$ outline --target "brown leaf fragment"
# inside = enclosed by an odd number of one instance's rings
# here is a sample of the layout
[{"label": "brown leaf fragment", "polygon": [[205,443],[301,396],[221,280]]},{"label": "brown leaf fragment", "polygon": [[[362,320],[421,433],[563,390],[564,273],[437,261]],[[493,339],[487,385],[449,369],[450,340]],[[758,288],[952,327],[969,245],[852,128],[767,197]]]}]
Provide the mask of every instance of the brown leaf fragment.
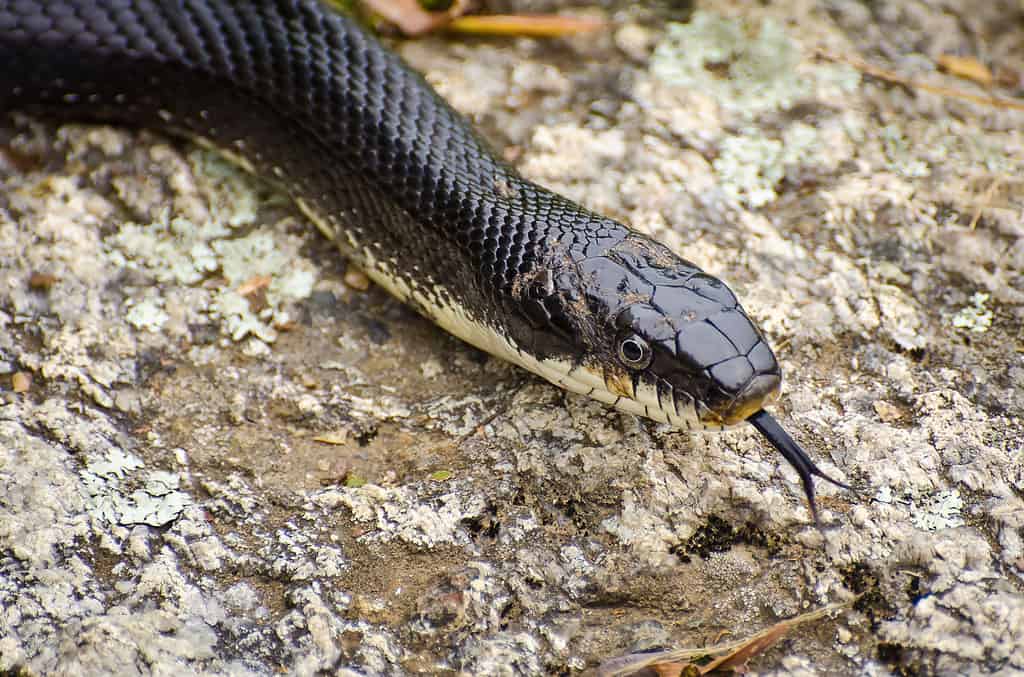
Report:
[{"label": "brown leaf fragment", "polygon": [[47,291],[57,283],[59,279],[55,274],[36,271],[31,273],[28,280],[28,285],[30,289],[38,291]]},{"label": "brown leaf fragment", "polygon": [[32,373],[20,371],[13,374],[11,378],[12,390],[17,393],[25,393],[31,388],[32,378]]},{"label": "brown leaf fragment", "polygon": [[335,445],[342,445],[346,444],[350,436],[350,431],[346,429],[342,429],[340,430],[327,432],[313,437],[314,441],[326,444]]},{"label": "brown leaf fragment", "polygon": [[346,286],[357,291],[366,291],[369,289],[371,282],[367,275],[362,271],[350,265],[343,276],[343,281]]},{"label": "brown leaf fragment", "polygon": [[0,173],[9,172],[14,172],[25,174],[38,168],[43,163],[40,159],[24,153],[9,146],[0,146]]},{"label": "brown leaf fragment", "polygon": [[397,27],[404,35],[413,37],[425,34],[443,27],[466,10],[468,3],[464,0],[455,0],[450,8],[444,11],[432,12],[423,9],[416,0],[362,0],[362,4],[372,12],[389,23]]},{"label": "brown leaf fragment", "polygon": [[877,400],[872,405],[880,420],[886,423],[892,423],[901,419],[904,415],[902,410],[898,407],[884,400]]},{"label": "brown leaf fragment", "polygon": [[651,667],[659,677],[681,677],[683,671],[684,665],[680,663],[665,663],[651,666]]},{"label": "brown leaf fragment", "polygon": [[730,670],[737,671],[743,668],[750,659],[765,651],[784,637],[794,627],[793,620],[781,622],[752,637],[744,644],[727,654],[715,659],[701,668],[701,674],[707,674],[716,670]]},{"label": "brown leaf fragment", "polygon": [[1001,66],[996,69],[994,76],[995,84],[999,87],[1010,90],[1024,89],[1024,73],[1014,68],[1007,66]]},{"label": "brown leaf fragment", "polygon": [[990,69],[975,58],[948,54],[942,54],[936,60],[937,65],[944,70],[954,76],[974,81],[986,87],[991,86],[994,78]]},{"label": "brown leaf fragment", "polygon": [[255,275],[242,283],[236,291],[240,296],[248,296],[259,290],[266,289],[270,285],[272,278],[266,275]]},{"label": "brown leaf fragment", "polygon": [[[715,670],[725,670],[740,671],[750,659],[768,649],[794,628],[824,617],[835,611],[851,606],[857,598],[848,602],[829,605],[776,624],[742,641],[699,648],[684,648],[657,652],[629,654],[606,660],[599,665],[596,671],[597,677],[624,677],[654,670],[658,674],[672,674],[664,671],[669,664],[680,665],[679,675],[706,674]],[[693,662],[718,654],[723,654],[709,663],[701,665]]]},{"label": "brown leaf fragment", "polygon": [[971,230],[975,230],[984,210],[991,205],[993,197],[1003,181],[1003,177],[997,175],[992,182],[982,195],[979,203],[972,217],[969,227]]}]

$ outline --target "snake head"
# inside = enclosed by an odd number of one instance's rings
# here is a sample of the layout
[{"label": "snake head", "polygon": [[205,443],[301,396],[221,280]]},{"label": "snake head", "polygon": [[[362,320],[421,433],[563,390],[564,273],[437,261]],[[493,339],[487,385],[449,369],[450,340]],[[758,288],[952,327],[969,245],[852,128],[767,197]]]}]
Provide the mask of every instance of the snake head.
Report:
[{"label": "snake head", "polygon": [[560,347],[542,360],[544,369],[531,368],[560,385],[612,404],[622,410],[682,427],[716,429],[740,423],[776,398],[781,384],[781,370],[769,346],[726,285],[658,243],[633,232],[625,238],[580,256],[567,256],[551,261],[532,279],[526,304],[534,331],[531,348],[543,344]]},{"label": "snake head", "polygon": [[[748,421],[783,455],[799,474],[815,522],[819,524],[813,481],[816,476],[845,489],[849,487],[825,474],[763,408],[778,397],[782,376],[777,360],[762,335],[726,285],[658,243],[633,232],[610,245],[593,248],[582,256],[557,256],[528,278],[523,306],[527,312],[533,363],[523,365],[564,387],[611,404],[625,411],[686,428],[716,429]],[[538,348],[542,344],[551,348],[546,354]]]}]

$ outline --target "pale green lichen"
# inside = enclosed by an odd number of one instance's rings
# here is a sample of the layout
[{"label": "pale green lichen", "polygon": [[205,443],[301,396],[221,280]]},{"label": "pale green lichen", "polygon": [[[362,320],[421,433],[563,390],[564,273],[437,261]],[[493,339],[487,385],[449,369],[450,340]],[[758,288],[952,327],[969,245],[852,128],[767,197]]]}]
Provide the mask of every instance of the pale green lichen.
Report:
[{"label": "pale green lichen", "polygon": [[923,121],[915,121],[885,125],[871,135],[880,140],[887,163],[887,169],[908,178],[920,178],[930,176],[934,167],[945,169],[952,167],[971,168],[965,174],[976,177],[979,173],[990,175],[1019,175],[1024,169],[1024,155],[1020,138],[1013,135],[996,137],[983,133],[975,126],[960,120],[939,119]]},{"label": "pale green lichen", "polygon": [[252,312],[248,299],[231,289],[227,289],[218,294],[211,309],[211,317],[221,320],[225,331],[234,341],[240,341],[247,336],[254,336],[265,342],[273,342],[277,336],[276,330],[261,320],[259,316]]},{"label": "pale green lichen", "polygon": [[[291,242],[285,243],[280,235],[264,232],[240,236],[236,228],[255,222],[260,197],[239,170],[210,151],[196,150],[189,154],[190,163],[203,193],[209,217],[200,224],[180,216],[171,217],[166,213],[150,224],[126,224],[107,240],[110,258],[123,267],[144,269],[160,282],[194,285],[219,272],[224,281],[211,290],[209,303],[191,310],[222,322],[225,332],[238,342],[251,335],[265,342],[273,342],[278,334],[274,328],[291,320],[286,308],[290,303],[310,296],[316,278],[313,265],[298,256],[297,245]],[[156,331],[168,320],[160,298],[149,297],[134,305],[128,316],[129,321],[138,328]],[[259,309],[255,312],[249,299],[236,291],[241,285],[257,276],[269,278]]]},{"label": "pale green lichen", "polygon": [[273,278],[268,293],[268,301],[275,294],[283,298],[301,298],[311,293],[314,277],[311,270],[294,267],[294,258],[292,254],[281,250],[279,244],[270,233],[255,233],[248,236],[239,238],[219,240],[212,244],[213,249],[218,255],[224,277],[233,285],[238,285],[255,276],[269,276]]},{"label": "pale green lichen", "polygon": [[197,149],[191,152],[188,157],[194,173],[207,179],[203,184],[203,191],[208,203],[213,221],[233,227],[250,224],[256,221],[260,195],[253,189],[253,182],[233,164],[214,151],[202,149]]},{"label": "pale green lichen", "polygon": [[993,312],[985,307],[990,298],[990,294],[978,292],[971,296],[971,305],[963,308],[952,317],[952,323],[954,327],[967,330],[976,333],[984,333],[990,329],[994,318]]},{"label": "pale green lichen", "polygon": [[110,448],[104,456],[93,456],[88,459],[86,464],[87,472],[96,477],[103,479],[120,479],[124,477],[130,472],[142,466],[143,462],[134,455],[128,454],[117,448]]},{"label": "pale green lichen", "polygon": [[212,240],[230,235],[231,231],[218,221],[196,224],[182,217],[169,217],[166,213],[152,223],[146,224],[127,223],[105,241],[111,246],[110,256],[116,264],[129,268],[144,268],[161,282],[173,282],[181,284],[196,284],[219,267],[219,262],[209,244]]},{"label": "pale green lichen", "polygon": [[962,497],[956,489],[950,489],[939,492],[918,504],[912,512],[912,522],[917,528],[927,531],[934,531],[961,526],[965,523],[962,516],[964,505]]},{"label": "pale green lichen", "polygon": [[136,328],[154,332],[159,330],[168,320],[170,316],[161,308],[162,304],[159,298],[147,298],[132,306],[126,314],[126,320]]},{"label": "pale green lichen", "polygon": [[161,471],[139,472],[145,467],[142,460],[117,448],[111,448],[102,456],[95,456],[87,459],[85,468],[79,472],[86,494],[85,500],[88,512],[95,518],[108,523],[124,525],[144,524],[156,527],[164,526],[178,517],[182,511],[193,503],[191,496],[179,490],[180,476],[176,473]]},{"label": "pale green lichen", "polygon": [[[222,273],[232,287],[219,294],[215,301],[215,312],[227,322],[227,330],[234,340],[240,340],[249,334],[266,341],[273,341],[277,337],[273,327],[287,323],[290,317],[283,308],[287,303],[307,297],[312,292],[315,276],[311,268],[296,265],[294,253],[282,251],[277,241],[268,233],[255,233],[246,237],[216,241],[212,245],[220,260]],[[265,276],[271,279],[265,294],[267,305],[259,314],[252,313],[248,300],[233,290],[253,276]]]},{"label": "pale green lichen", "polygon": [[907,178],[921,178],[929,176],[931,172],[929,165],[918,157],[911,143],[904,135],[902,130],[895,125],[890,124],[883,127],[879,131],[879,137],[882,141],[884,150],[893,171]]},{"label": "pale green lichen", "polygon": [[145,524],[150,526],[161,527],[173,521],[188,507],[193,503],[192,498],[187,494],[179,490],[180,476],[176,473],[161,471],[151,471],[147,477],[143,488],[135,490],[126,496],[122,496],[117,506],[119,513],[118,522],[123,525]]},{"label": "pale green lichen", "polygon": [[738,135],[727,137],[721,142],[720,153],[713,165],[720,179],[723,191],[731,198],[756,208],[772,202],[778,197],[775,188],[785,176],[787,167],[799,164],[809,158],[818,141],[817,133],[808,125],[798,123],[787,128],[781,139],[766,138],[758,129],[747,129]]},{"label": "pale green lichen", "polygon": [[[778,23],[768,19],[756,26],[707,12],[696,12],[688,24],[668,24],[665,37],[655,50],[651,62],[651,72],[659,80],[713,99],[721,111],[744,122],[742,132],[721,139],[714,166],[720,177],[722,188],[730,198],[752,207],[762,206],[777,199],[776,188],[790,167],[811,163],[834,167],[838,161],[820,150],[833,144],[836,134],[852,137],[860,127],[858,120],[845,120],[831,131],[832,137],[823,137],[820,129],[798,122],[784,127],[780,132],[769,135],[749,123],[760,114],[785,109],[802,100],[832,101],[857,87],[861,77],[854,68],[840,64],[804,64],[801,48]],[[839,145],[854,147],[853,142]]]},{"label": "pale green lichen", "polygon": [[901,504],[910,506],[911,520],[916,528],[932,532],[964,525],[963,517],[964,501],[958,490],[954,489],[943,490],[924,497],[912,491],[911,495],[898,498],[891,487],[887,486],[881,488],[875,493],[874,500],[883,504]]},{"label": "pale green lichen", "polygon": [[730,111],[750,117],[764,111],[788,107],[791,103],[809,92],[809,83],[797,74],[796,69],[802,58],[800,51],[776,22],[766,19],[754,36],[741,22],[727,19],[709,12],[697,11],[688,24],[672,23],[668,25],[665,38],[656,48],[651,61],[652,72],[663,81],[708,94]]},{"label": "pale green lichen", "polygon": [[948,133],[948,140],[951,145],[957,144],[962,146],[965,155],[970,163],[980,165],[993,174],[1020,174],[1024,167],[1024,156],[1019,152],[1021,148],[1019,142],[1016,148],[1010,147],[1001,139],[997,140],[988,135],[982,134],[976,130],[951,121],[942,121],[945,126],[954,127]]}]

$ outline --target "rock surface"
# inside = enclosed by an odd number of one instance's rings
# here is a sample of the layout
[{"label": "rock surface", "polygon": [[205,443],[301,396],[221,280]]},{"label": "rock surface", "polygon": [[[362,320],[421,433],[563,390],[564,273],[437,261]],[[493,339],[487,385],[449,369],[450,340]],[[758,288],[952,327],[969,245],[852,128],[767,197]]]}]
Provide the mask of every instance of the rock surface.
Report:
[{"label": "rock surface", "polygon": [[825,535],[814,530],[793,472],[747,427],[716,435],[683,435],[556,389],[448,337],[376,288],[364,292],[345,285],[346,265],[282,197],[203,150],[147,132],[18,121],[6,127],[0,224],[0,669],[42,674],[576,673],[628,652],[741,637],[825,603],[851,601],[852,608],[795,634],[751,663],[756,674],[1024,673],[1024,113],[885,83],[815,53],[858,56],[910,78],[985,95],[978,85],[938,70],[941,55],[978,56],[1000,76],[1004,96],[1024,92],[1024,10],[1017,1],[719,2],[676,23],[661,8],[617,10],[607,35],[556,42],[430,39],[398,48],[529,177],[648,232],[731,284],[776,345],[788,378],[777,416],[830,473],[863,487],[860,496],[821,486]]}]

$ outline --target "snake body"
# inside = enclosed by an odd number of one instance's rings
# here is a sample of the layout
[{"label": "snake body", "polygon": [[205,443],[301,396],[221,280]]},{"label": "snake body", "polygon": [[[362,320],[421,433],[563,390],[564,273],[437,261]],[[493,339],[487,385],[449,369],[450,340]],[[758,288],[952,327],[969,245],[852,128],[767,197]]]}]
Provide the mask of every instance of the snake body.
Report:
[{"label": "snake body", "polygon": [[460,114],[447,105],[420,76],[351,20],[311,0],[0,0],[0,111],[20,110],[157,128],[214,146],[253,172],[283,186],[303,212],[376,282],[448,331],[486,351],[520,365],[569,390],[582,393],[629,412],[685,428],[718,428],[750,420],[798,470],[814,510],[812,475],[825,476],[763,408],[778,395],[782,374],[772,350],[727,286],[653,240],[528,181],[492,153]]}]

